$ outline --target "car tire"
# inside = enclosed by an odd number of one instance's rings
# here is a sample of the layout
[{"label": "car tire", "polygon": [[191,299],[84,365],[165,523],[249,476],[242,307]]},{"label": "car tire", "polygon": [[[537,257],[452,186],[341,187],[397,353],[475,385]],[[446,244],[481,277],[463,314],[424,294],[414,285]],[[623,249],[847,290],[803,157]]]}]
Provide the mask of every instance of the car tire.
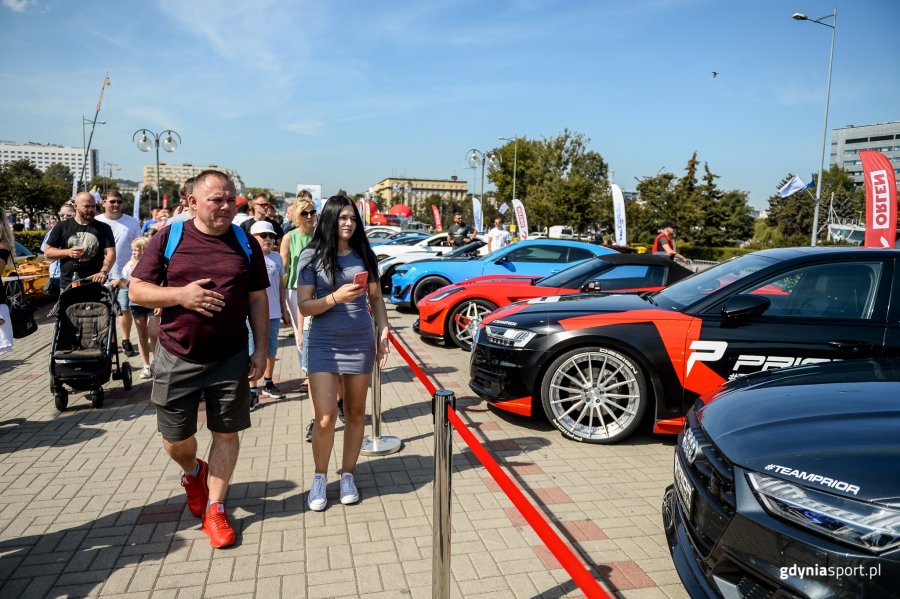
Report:
[{"label": "car tire", "polygon": [[640,424],[649,402],[649,396],[645,374],[636,361],[624,354],[606,347],[583,347],[566,352],[554,360],[543,376],[541,388],[541,403],[550,422],[567,438],[581,442],[603,444],[619,442],[633,433]]},{"label": "car tire", "polygon": [[450,285],[450,281],[442,277],[433,275],[424,277],[421,281],[416,284],[412,292],[412,302],[413,306],[417,306],[418,304],[424,297],[442,287]]},{"label": "car tire", "polygon": [[[447,334],[452,343],[465,351],[471,351],[474,334],[468,330],[469,323],[474,319],[481,320],[487,314],[497,309],[497,305],[484,299],[468,299],[461,302],[452,309],[447,319]],[[477,334],[477,327],[475,333]]]},{"label": "car tire", "polygon": [[392,277],[396,271],[396,267],[390,266],[384,272],[380,279],[382,291],[384,297],[389,298],[391,293],[391,283]]}]

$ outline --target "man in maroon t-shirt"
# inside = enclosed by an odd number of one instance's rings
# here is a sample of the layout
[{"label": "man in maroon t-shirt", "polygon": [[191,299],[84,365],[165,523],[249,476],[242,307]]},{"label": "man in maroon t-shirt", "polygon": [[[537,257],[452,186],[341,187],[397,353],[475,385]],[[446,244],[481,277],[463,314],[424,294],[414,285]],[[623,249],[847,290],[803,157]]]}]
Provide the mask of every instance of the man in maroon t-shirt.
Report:
[{"label": "man in maroon t-shirt", "polygon": [[[214,548],[232,546],[236,536],[225,512],[224,501],[239,452],[238,432],[250,427],[249,378],[259,378],[265,368],[268,327],[267,273],[261,249],[255,238],[247,238],[252,253],[249,259],[230,225],[235,211],[235,187],[223,172],[208,170],[198,175],[187,201],[195,217],[184,222],[181,240],[168,262],[164,253],[171,226],[156,234],[132,274],[129,297],[134,303],[150,308],[162,308],[159,344],[153,367],[154,379],[151,400],[157,408],[158,429],[162,433],[164,450],[183,468],[182,485],[186,489],[188,505],[194,515],[202,518],[203,528]],[[201,398],[206,402],[207,427],[213,435],[208,464],[197,458],[197,415]],[[256,348],[248,364],[245,322],[248,316]]]}]

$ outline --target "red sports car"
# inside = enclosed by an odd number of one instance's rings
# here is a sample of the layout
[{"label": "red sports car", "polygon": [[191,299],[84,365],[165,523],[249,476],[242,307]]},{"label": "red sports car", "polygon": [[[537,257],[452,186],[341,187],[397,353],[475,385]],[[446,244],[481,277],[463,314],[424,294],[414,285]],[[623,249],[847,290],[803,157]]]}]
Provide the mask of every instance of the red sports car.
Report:
[{"label": "red sports car", "polygon": [[418,303],[419,319],[414,326],[414,331],[424,338],[445,342],[449,341],[468,352],[471,348],[473,332],[484,315],[496,309],[517,301],[546,296],[565,295],[583,292],[631,292],[656,291],[693,273],[687,268],[666,257],[649,254],[625,254],[613,253],[593,258],[544,278],[512,275],[475,277],[462,282],[444,287],[430,294]]}]

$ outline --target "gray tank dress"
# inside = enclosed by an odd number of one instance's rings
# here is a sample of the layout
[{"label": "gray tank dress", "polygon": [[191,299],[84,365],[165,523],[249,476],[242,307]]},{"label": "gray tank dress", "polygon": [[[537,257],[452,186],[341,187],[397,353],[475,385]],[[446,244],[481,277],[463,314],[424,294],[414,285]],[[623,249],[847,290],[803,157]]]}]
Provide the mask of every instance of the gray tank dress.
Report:
[{"label": "gray tank dress", "polygon": [[[308,373],[325,372],[340,374],[370,374],[373,368],[375,353],[374,324],[368,308],[368,296],[364,294],[351,302],[338,304],[321,314],[312,317],[307,340]],[[324,298],[345,284],[352,283],[355,274],[365,271],[364,261],[356,252],[337,257],[338,269],[336,286],[325,272],[319,259],[313,259],[313,250],[308,248],[302,251],[298,260],[297,285],[315,285],[315,297]]]}]

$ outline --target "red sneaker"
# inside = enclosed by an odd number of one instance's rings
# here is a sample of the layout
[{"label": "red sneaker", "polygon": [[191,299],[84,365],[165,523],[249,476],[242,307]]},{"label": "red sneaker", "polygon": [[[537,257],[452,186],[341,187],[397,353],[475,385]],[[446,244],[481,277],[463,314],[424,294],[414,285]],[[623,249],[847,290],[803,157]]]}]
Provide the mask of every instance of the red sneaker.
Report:
[{"label": "red sneaker", "polygon": [[221,548],[230,546],[234,544],[236,535],[234,529],[231,525],[225,512],[224,504],[220,502],[211,503],[209,510],[202,518],[202,531],[209,536],[211,546],[215,548]]},{"label": "red sneaker", "polygon": [[190,476],[183,474],[181,478],[181,486],[185,488],[188,506],[192,514],[197,517],[201,517],[205,510],[208,499],[209,493],[207,478],[208,478],[208,464],[202,460],[198,459],[197,461],[200,467],[196,477]]}]

